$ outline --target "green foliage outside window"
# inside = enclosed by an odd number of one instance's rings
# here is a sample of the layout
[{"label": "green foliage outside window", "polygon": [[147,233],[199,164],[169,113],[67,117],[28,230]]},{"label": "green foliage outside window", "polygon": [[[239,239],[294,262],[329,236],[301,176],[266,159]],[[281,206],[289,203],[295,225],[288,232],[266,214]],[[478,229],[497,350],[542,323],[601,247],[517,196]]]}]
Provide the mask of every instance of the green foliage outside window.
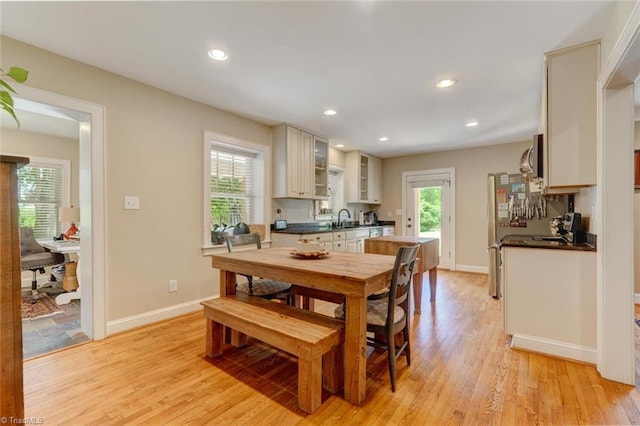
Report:
[{"label": "green foliage outside window", "polygon": [[420,189],[420,231],[425,232],[437,230],[441,229],[441,187],[431,187],[429,188],[424,188]]},{"label": "green foliage outside window", "polygon": [[231,223],[235,220],[234,216],[238,215],[242,217],[246,217],[246,192],[244,179],[240,178],[225,177],[220,177],[213,175],[211,178],[211,218],[212,224],[223,225],[221,224],[234,225],[237,223]]}]

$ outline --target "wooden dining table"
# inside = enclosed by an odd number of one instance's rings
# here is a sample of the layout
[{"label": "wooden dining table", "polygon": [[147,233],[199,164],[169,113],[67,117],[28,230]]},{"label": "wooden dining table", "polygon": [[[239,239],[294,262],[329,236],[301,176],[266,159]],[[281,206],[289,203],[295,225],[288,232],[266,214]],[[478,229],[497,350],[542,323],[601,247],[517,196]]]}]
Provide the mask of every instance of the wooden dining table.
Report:
[{"label": "wooden dining table", "polygon": [[395,257],[377,254],[357,253],[334,253],[318,258],[303,258],[292,255],[293,249],[280,247],[257,250],[250,250],[216,254],[212,254],[212,266],[220,271],[220,296],[235,294],[236,273],[240,273],[287,282],[303,287],[344,295],[346,302],[344,379],[344,399],[354,404],[360,404],[366,396],[366,346],[367,296],[386,288],[391,280]]}]

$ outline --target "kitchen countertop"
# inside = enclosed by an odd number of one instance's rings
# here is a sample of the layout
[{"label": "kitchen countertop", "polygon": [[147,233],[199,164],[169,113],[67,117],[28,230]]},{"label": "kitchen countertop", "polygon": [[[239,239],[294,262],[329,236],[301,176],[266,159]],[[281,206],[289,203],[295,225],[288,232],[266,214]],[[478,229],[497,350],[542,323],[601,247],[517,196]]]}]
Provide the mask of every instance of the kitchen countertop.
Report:
[{"label": "kitchen countertop", "polygon": [[386,224],[355,226],[351,225],[346,227],[339,228],[334,226],[309,224],[309,226],[304,226],[294,224],[290,224],[290,228],[279,230],[272,229],[271,233],[294,234],[311,234],[315,233],[338,232],[344,232],[352,230],[379,228],[386,226],[395,226],[392,224]]},{"label": "kitchen countertop", "polygon": [[596,247],[583,242],[584,243],[569,243],[565,241],[549,240],[545,240],[541,238],[547,238],[552,236],[520,236],[515,235],[504,237],[501,242],[501,246],[506,247],[534,248],[582,251],[596,251]]}]

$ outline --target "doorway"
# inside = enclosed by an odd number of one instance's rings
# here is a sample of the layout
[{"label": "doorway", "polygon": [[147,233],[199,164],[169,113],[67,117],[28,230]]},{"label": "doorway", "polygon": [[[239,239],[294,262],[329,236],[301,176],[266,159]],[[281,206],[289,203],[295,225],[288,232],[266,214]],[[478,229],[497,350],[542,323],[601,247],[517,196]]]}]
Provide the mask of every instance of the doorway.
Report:
[{"label": "doorway", "polygon": [[403,219],[404,235],[417,237],[438,238],[440,243],[440,255],[439,268],[455,270],[455,251],[454,246],[455,236],[454,207],[455,178],[454,169],[436,169],[403,173]]},{"label": "doorway", "polygon": [[26,86],[15,87],[19,95],[14,95],[14,101],[22,103],[24,108],[37,107],[47,110],[52,114],[60,114],[78,122],[79,154],[79,187],[80,221],[82,228],[82,242],[79,255],[82,266],[78,272],[79,282],[87,284],[82,286],[81,321],[81,331],[93,340],[106,338],[105,255],[105,183],[104,176],[105,166],[104,151],[104,107],[69,97]]},{"label": "doorway", "polygon": [[612,51],[601,70],[598,80],[599,112],[597,211],[597,300],[597,338],[598,346],[597,369],[604,378],[635,385],[634,333],[635,329],[633,297],[634,290],[633,275],[633,192],[630,187],[633,180],[633,128],[634,82],[640,77],[637,64],[640,59],[640,9],[636,7],[631,13]]}]

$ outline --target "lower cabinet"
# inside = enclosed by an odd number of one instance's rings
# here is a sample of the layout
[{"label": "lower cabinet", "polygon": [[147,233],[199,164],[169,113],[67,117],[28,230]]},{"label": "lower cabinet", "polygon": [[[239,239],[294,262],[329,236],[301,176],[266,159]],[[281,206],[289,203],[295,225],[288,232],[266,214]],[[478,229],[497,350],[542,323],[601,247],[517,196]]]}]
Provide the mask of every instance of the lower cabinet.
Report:
[{"label": "lower cabinet", "polygon": [[354,253],[364,253],[364,240],[369,238],[370,232],[368,228],[366,229],[351,230],[346,232],[346,251]]},{"label": "lower cabinet", "polygon": [[591,251],[505,247],[502,251],[502,282],[504,283],[502,304],[505,332],[512,335],[512,347],[543,353],[590,363],[596,363],[596,252]]},{"label": "lower cabinet", "polygon": [[296,244],[299,239],[307,239],[316,242],[320,242],[325,244],[325,250],[330,251],[327,246],[328,244],[330,248],[332,241],[332,233],[330,232],[309,234],[288,234],[273,232],[272,231],[271,236],[272,241],[271,245],[274,247],[290,247],[295,248]]}]

